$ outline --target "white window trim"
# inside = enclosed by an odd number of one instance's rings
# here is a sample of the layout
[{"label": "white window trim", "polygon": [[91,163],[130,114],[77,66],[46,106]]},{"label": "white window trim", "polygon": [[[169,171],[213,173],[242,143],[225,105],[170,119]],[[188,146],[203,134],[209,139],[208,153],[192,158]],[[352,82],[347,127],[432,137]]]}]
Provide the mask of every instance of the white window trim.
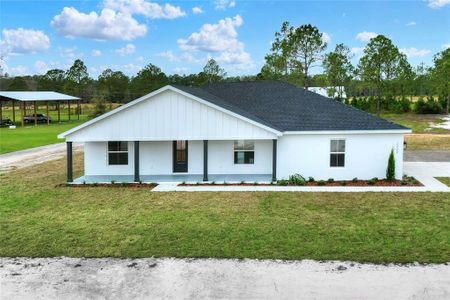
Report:
[{"label": "white window trim", "polygon": [[[233,161],[234,165],[254,165],[255,163],[255,141],[253,140],[244,140],[240,139],[242,140],[233,140]],[[235,153],[238,152],[252,152],[254,153],[253,158],[253,162],[251,163],[236,163],[235,160]],[[249,150],[250,149],[236,150],[235,147],[235,142],[237,141],[243,141],[245,146],[245,142],[252,142],[253,144],[253,149]]]},{"label": "white window trim", "polygon": [[[106,160],[107,166],[112,167],[128,166],[130,161],[129,148],[129,143],[124,141],[107,141],[106,144],[106,152],[107,162]],[[111,153],[127,153],[127,164],[110,164],[109,158],[109,154]],[[109,142],[123,142],[127,143],[127,149],[126,151],[122,150],[116,151],[109,151]]]},{"label": "white window trim", "polygon": [[[330,138],[329,141],[329,147],[331,147],[331,142],[334,141],[339,141],[343,140],[344,142],[345,148],[344,152],[339,151],[333,152],[330,148],[328,159],[328,164],[329,168],[334,169],[338,168],[339,169],[344,169],[346,166],[346,157],[347,143],[346,138]],[[331,166],[331,154],[344,154],[344,166]]]}]

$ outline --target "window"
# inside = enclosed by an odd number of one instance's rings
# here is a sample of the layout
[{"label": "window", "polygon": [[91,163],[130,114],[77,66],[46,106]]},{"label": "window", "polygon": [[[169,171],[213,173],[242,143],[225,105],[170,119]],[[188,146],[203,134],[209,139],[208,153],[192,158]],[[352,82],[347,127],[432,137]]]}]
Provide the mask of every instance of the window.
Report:
[{"label": "window", "polygon": [[331,140],[330,143],[330,167],[344,167],[345,165],[345,140]]},{"label": "window", "polygon": [[111,165],[127,165],[128,163],[128,142],[116,141],[112,141],[114,142],[108,142],[108,164]]},{"label": "window", "polygon": [[254,164],[254,142],[252,141],[238,140],[234,142],[234,164]]}]

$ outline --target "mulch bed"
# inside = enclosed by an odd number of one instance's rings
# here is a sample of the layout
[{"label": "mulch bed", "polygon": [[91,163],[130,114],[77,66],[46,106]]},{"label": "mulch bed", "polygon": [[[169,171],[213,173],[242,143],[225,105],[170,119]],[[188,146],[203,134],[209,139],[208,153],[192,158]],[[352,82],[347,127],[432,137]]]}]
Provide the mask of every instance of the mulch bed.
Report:
[{"label": "mulch bed", "polygon": [[81,188],[102,187],[109,187],[130,188],[144,188],[148,189],[149,188],[153,188],[157,186],[157,184],[151,183],[113,183],[115,184],[107,183],[96,183],[76,184],[70,184],[65,183],[57,185],[57,187],[66,187]]},{"label": "mulch bed", "polygon": [[190,184],[192,183],[179,184],[178,186],[406,186],[404,187],[413,186],[424,186],[419,182],[414,183],[410,182],[402,185],[400,180],[391,181],[385,180],[377,180],[374,184],[370,184],[365,180],[359,180],[355,181],[342,181],[326,182],[321,185],[319,185],[317,181],[311,182],[306,182],[305,185],[299,185],[289,184],[285,185],[275,184],[270,184],[236,183],[230,183],[226,184],[220,183],[221,184],[201,183],[196,183]]}]

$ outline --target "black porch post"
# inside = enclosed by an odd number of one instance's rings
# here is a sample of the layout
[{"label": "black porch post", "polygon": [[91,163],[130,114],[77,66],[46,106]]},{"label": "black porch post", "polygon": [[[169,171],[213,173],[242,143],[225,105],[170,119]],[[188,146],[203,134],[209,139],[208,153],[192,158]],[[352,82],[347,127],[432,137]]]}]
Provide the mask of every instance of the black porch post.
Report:
[{"label": "black porch post", "polygon": [[275,182],[277,181],[277,176],[276,172],[277,164],[277,140],[275,139],[273,139],[273,153],[272,170],[272,181]]},{"label": "black porch post", "polygon": [[73,182],[73,166],[72,160],[73,162],[72,155],[72,142],[66,142],[67,148],[67,182]]},{"label": "black porch post", "polygon": [[134,180],[135,182],[139,182],[140,181],[139,168],[139,141],[134,141]]},{"label": "black porch post", "polygon": [[203,181],[208,181],[208,140],[203,140]]}]

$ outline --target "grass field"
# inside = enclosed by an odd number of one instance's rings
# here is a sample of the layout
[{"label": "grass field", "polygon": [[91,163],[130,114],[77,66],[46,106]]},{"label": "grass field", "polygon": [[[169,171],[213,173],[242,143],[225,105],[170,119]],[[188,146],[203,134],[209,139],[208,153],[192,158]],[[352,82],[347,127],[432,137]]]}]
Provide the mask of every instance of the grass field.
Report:
[{"label": "grass field", "polygon": [[446,185],[450,187],[450,177],[436,177],[436,179],[437,179]]},{"label": "grass field", "polygon": [[[82,104],[82,113],[79,121],[75,111],[75,105],[71,107],[71,120],[69,123],[67,107],[61,107],[61,123],[57,123],[57,111],[53,110],[50,110],[50,115],[53,122],[49,125],[40,122],[37,127],[33,124],[26,124],[24,128],[20,126],[20,113],[16,112],[16,129],[0,128],[0,154],[26,149],[60,142],[64,141],[57,138],[57,135],[69,129],[79,125],[89,119],[89,115],[93,109],[93,105],[89,104]],[[3,107],[2,114],[3,118],[10,118],[12,121],[12,112],[11,107]],[[40,113],[46,114],[45,106],[41,106],[37,112]],[[31,109],[27,109],[29,114],[33,113]],[[113,108],[117,106],[117,104],[113,104]]]},{"label": "grass field", "polygon": [[450,134],[450,130],[439,128],[430,127],[431,124],[439,124],[445,121],[442,118],[446,115],[435,115],[433,114],[425,115],[410,113],[404,113],[402,114],[383,114],[381,117],[398,124],[408,127],[412,129],[413,133],[429,133]]},{"label": "grass field", "polygon": [[[232,258],[344,260],[381,263],[392,262],[450,262],[450,199],[446,193],[331,193],[221,192],[151,193],[148,189],[99,187],[73,188],[56,186],[64,181],[64,159],[1,175],[0,181],[0,256],[14,257],[19,256],[41,257],[58,256],[83,257],[208,257]],[[82,174],[82,160],[78,153],[75,158],[75,176]]]},{"label": "grass field", "polygon": [[407,150],[446,150],[450,151],[450,134],[414,134],[410,135],[405,135],[405,140],[407,143]]}]

